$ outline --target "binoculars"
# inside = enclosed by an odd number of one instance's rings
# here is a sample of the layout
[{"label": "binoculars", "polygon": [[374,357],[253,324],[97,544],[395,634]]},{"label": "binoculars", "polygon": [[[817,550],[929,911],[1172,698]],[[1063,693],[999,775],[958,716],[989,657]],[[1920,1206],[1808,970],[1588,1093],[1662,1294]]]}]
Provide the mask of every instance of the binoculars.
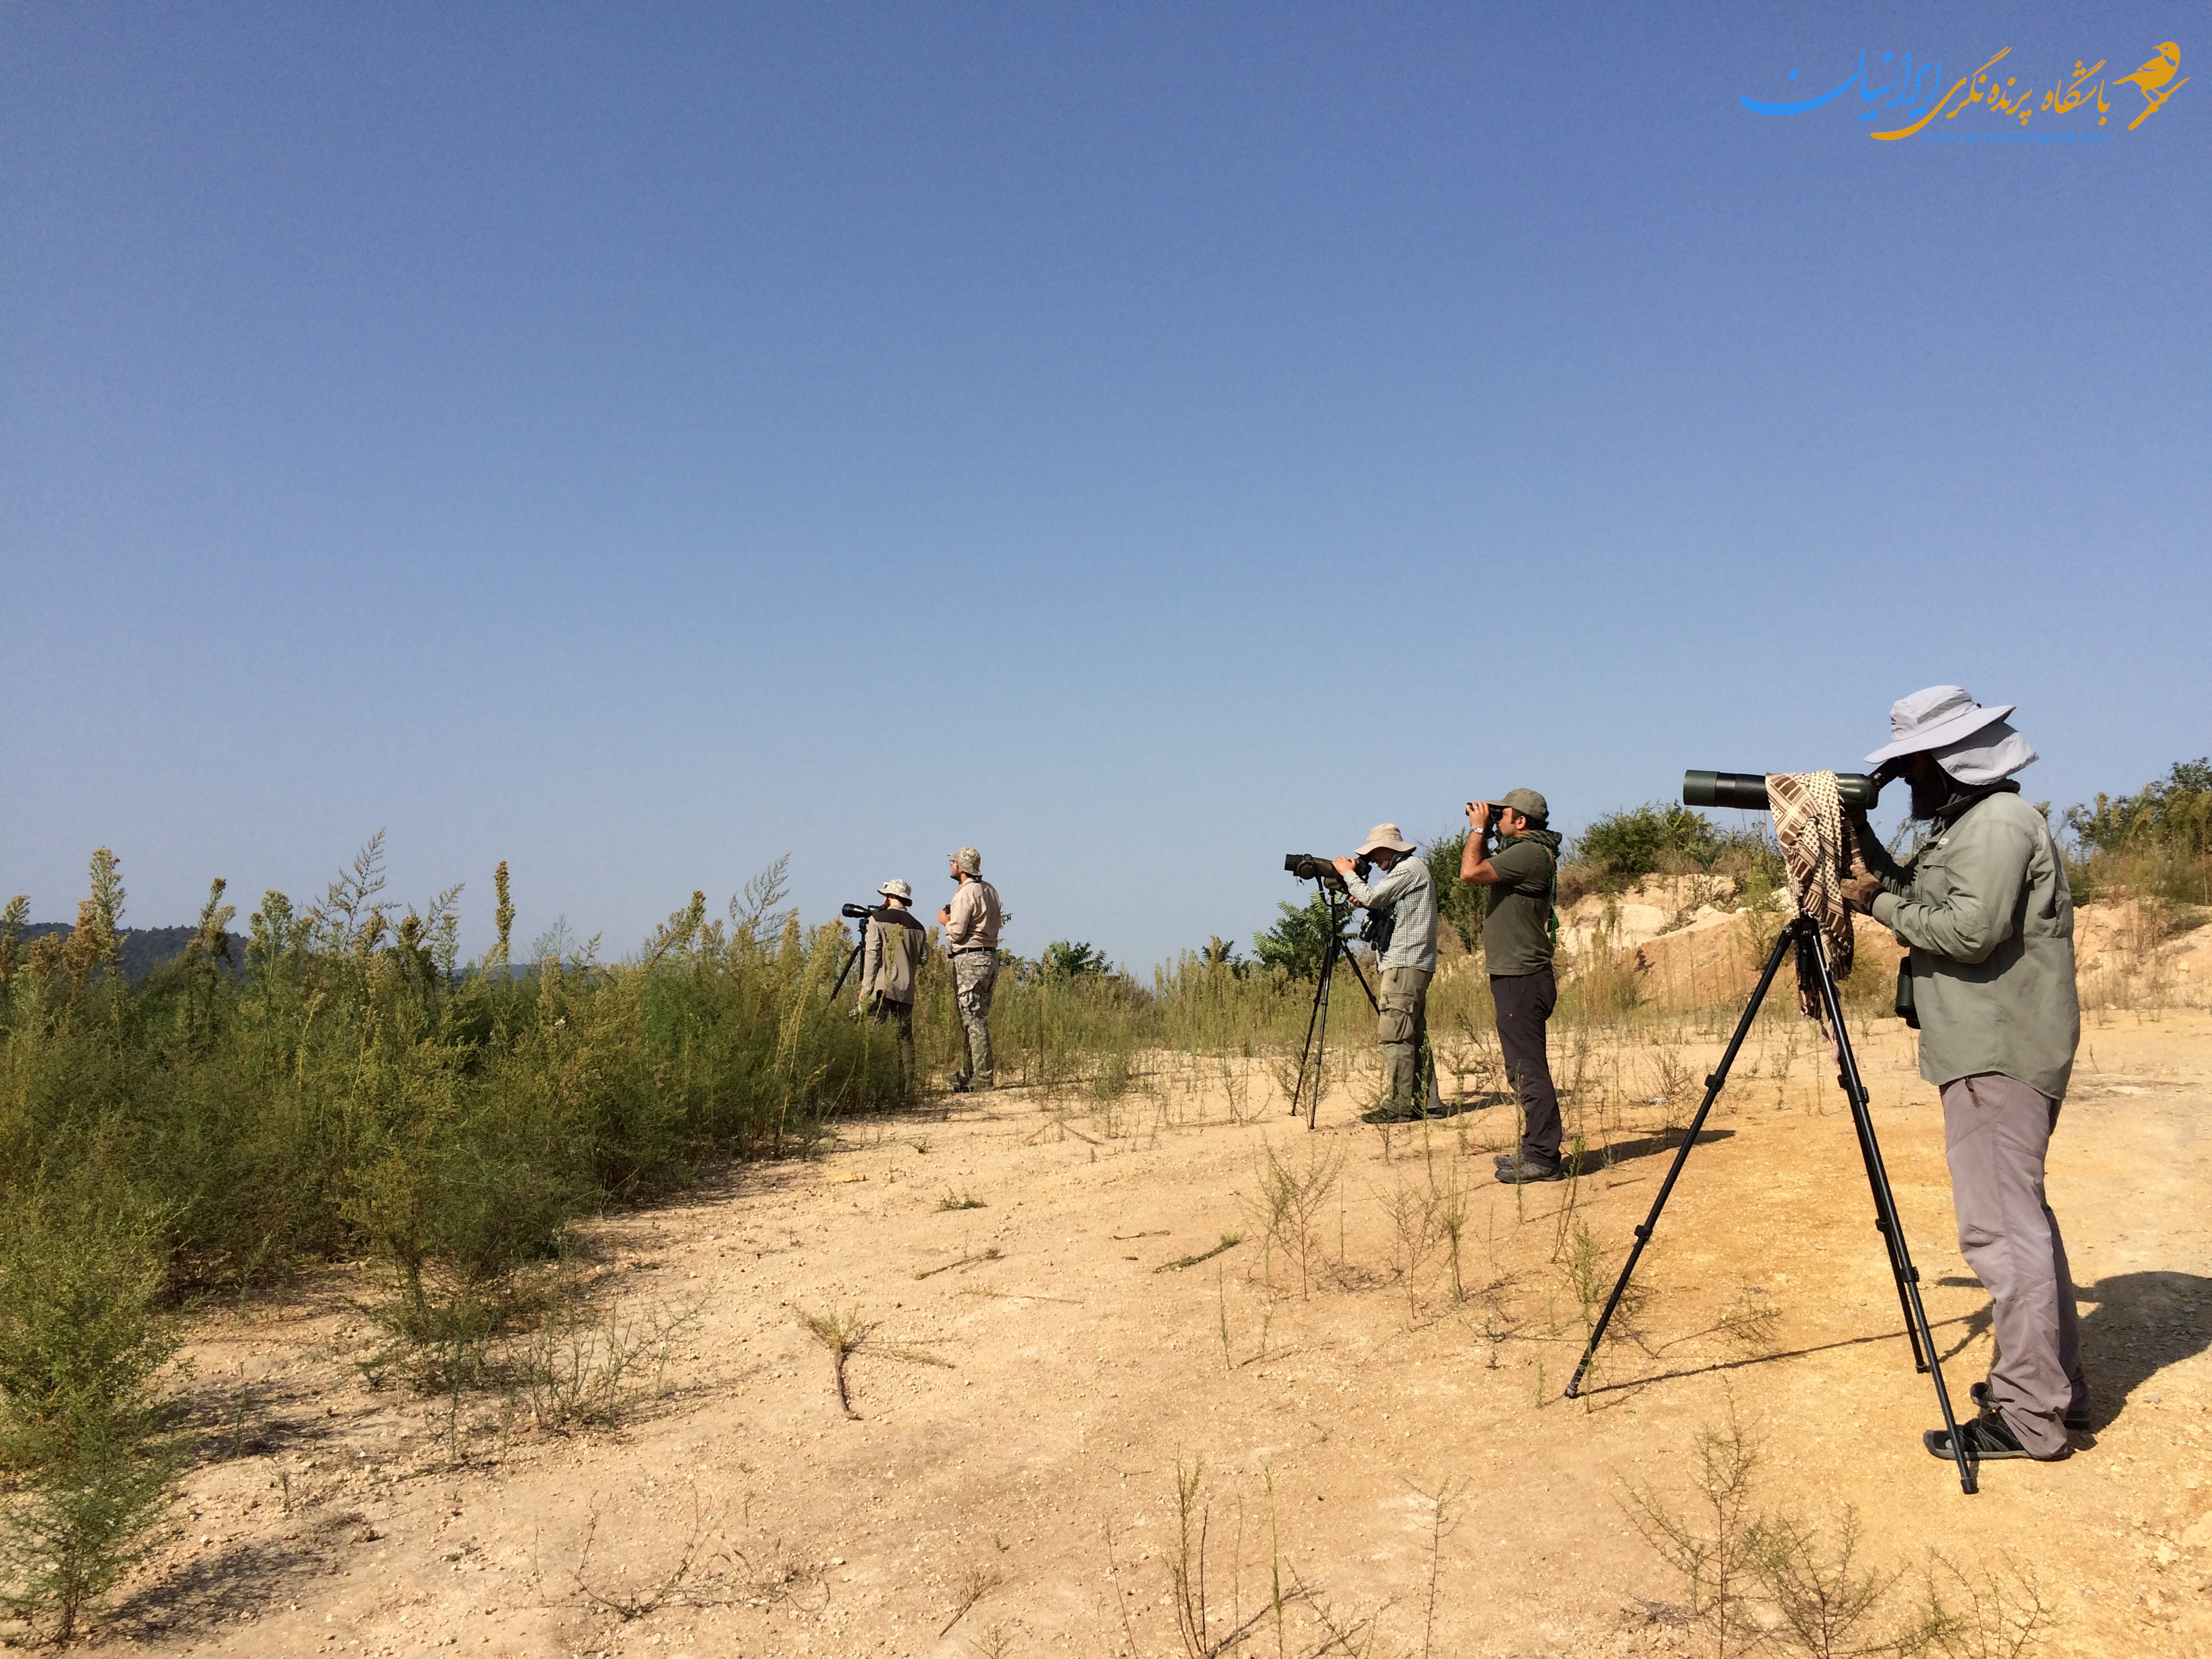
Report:
[{"label": "binoculars", "polygon": [[[1688,769],[1684,775],[1682,802],[1691,807],[1717,807],[1766,811],[1770,805],[1765,775]],[[1840,802],[1846,810],[1867,810],[1875,806],[1886,777],[1881,775],[1837,774]]]}]

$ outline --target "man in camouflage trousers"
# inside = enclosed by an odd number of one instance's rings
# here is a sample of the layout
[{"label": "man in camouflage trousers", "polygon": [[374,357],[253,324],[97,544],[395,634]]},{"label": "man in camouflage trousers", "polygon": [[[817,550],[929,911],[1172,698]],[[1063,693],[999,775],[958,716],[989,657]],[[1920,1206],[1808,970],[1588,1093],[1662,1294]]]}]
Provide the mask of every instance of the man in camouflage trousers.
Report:
[{"label": "man in camouflage trousers", "polygon": [[956,1006],[963,1035],[963,1060],[951,1080],[955,1093],[993,1087],[994,1077],[988,1018],[998,969],[997,951],[1002,909],[997,890],[981,878],[980,852],[965,846],[951,857],[950,874],[959,883],[959,892],[938,915],[953,973]]}]

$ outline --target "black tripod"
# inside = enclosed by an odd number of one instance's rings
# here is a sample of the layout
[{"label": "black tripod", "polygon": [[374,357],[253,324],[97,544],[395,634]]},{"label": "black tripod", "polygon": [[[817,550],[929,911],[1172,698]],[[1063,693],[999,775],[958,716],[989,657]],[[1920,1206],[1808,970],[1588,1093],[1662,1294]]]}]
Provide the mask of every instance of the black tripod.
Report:
[{"label": "black tripod", "polygon": [[[1325,1079],[1322,1063],[1325,1051],[1328,1011],[1334,972],[1340,959],[1350,966],[1372,1007],[1379,1013],[1379,1002],[1357,963],[1346,948],[1342,932],[1349,916],[1349,902],[1340,910],[1333,892],[1322,879],[1315,882],[1328,911],[1328,936],[1301,1057],[1301,1067],[1288,1110],[1297,1115],[1308,1069],[1313,1072],[1315,1087],[1307,1108],[1310,1131],[1316,1127],[1319,1099]],[[1433,1109],[1438,1097],[1433,1054],[1425,1054],[1426,1077],[1426,1105]]]},{"label": "black tripod", "polygon": [[860,957],[865,947],[868,922],[875,914],[872,907],[848,904],[842,907],[841,915],[860,922],[858,936],[838,975],[829,999],[831,1005],[835,1006],[848,975]]},{"label": "black tripod", "polygon": [[1706,1079],[1706,1091],[1644,1223],[1634,1230],[1635,1242],[1565,1395],[1577,1397],[1612,1316],[1764,1000],[1786,955],[1796,950],[1802,981],[1816,983],[1827,1025],[1834,1036],[1839,1066],[1838,1080],[1847,1097],[1876,1212],[1875,1226],[1884,1238],[1917,1371],[1930,1373],[1964,1492],[1977,1492],[1977,1473],[1963,1446],[1919,1292],[1919,1275],[1910,1257],[1869,1109],[1869,1095],[1862,1083],[1817,922],[1802,915],[1785,925],[1715,1073]]}]

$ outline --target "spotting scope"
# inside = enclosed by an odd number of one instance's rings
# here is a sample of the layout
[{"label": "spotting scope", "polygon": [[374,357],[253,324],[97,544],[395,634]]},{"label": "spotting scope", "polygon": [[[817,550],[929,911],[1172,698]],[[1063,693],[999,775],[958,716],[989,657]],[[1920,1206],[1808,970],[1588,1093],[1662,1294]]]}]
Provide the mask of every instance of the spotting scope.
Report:
[{"label": "spotting scope", "polygon": [[[1694,807],[1716,807],[1767,811],[1770,805],[1765,775],[1690,769],[1685,773],[1682,796],[1684,805]],[[1884,779],[1880,775],[1837,774],[1840,802],[1845,809],[1870,810],[1876,803]]]}]

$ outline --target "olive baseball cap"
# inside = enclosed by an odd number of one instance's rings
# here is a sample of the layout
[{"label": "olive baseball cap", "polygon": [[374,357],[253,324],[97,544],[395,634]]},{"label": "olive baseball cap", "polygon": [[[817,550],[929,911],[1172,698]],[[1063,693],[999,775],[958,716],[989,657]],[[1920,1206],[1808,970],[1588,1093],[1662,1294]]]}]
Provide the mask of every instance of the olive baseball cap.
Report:
[{"label": "olive baseball cap", "polygon": [[1531,820],[1546,821],[1548,817],[1548,808],[1545,797],[1536,791],[1525,788],[1515,788],[1506,793],[1497,804],[1517,811]]}]

